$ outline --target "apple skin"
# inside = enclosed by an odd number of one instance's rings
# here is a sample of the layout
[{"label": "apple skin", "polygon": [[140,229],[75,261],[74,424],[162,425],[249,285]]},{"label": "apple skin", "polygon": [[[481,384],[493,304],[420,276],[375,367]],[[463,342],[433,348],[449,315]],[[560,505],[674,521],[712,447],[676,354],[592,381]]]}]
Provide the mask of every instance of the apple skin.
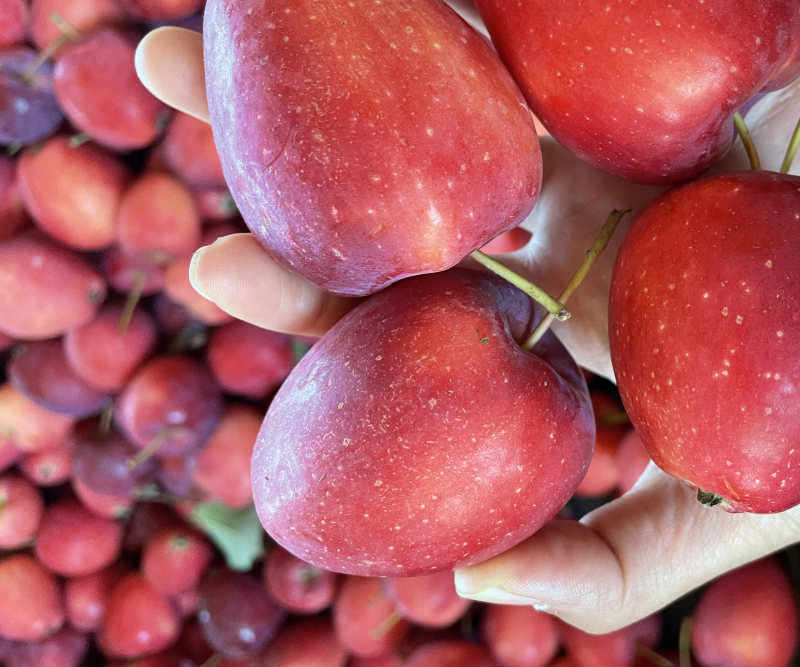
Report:
[{"label": "apple skin", "polygon": [[622,400],[653,461],[668,474],[723,497],[725,510],[764,513],[780,512],[800,503],[800,402],[797,395],[800,371],[800,178],[762,171],[750,171],[702,179],[666,192],[641,213],[621,245],[612,276],[609,322],[611,356]]},{"label": "apple skin", "polygon": [[782,88],[800,74],[800,13],[794,0],[719,0],[663,2],[656,0],[591,2],[539,0],[475,0],[499,54],[521,88],[533,112],[556,139],[570,151],[597,168],[640,183],[671,185],[699,175],[728,151],[734,136],[732,114],[758,93]]},{"label": "apple skin", "polygon": [[329,570],[365,576],[416,576],[481,562],[520,543],[559,511],[576,489],[590,462],[596,430],[585,380],[576,364],[550,331],[530,354],[519,346],[538,318],[530,299],[503,280],[485,272],[457,268],[439,275],[408,278],[360,304],[331,329],[300,362],[274,398],[257,440],[252,461],[254,501],[262,524],[280,545],[303,560]]},{"label": "apple skin", "polygon": [[275,259],[327,291],[345,295],[367,295],[407,276],[447,269],[500,233],[519,224],[532,209],[541,186],[541,155],[535,127],[520,91],[494,52],[458,15],[438,0],[386,0],[366,3],[343,0],[210,0],[205,13],[204,38],[206,78],[211,121],[227,184],[249,228]]}]

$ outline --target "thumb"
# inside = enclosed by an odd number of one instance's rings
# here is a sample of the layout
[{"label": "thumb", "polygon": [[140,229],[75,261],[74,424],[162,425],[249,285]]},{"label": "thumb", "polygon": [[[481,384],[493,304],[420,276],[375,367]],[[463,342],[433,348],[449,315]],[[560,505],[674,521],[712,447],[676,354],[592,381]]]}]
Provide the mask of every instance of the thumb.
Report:
[{"label": "thumb", "polygon": [[631,492],[587,515],[580,521],[553,521],[520,545],[484,563],[456,571],[456,586],[460,596],[491,603],[532,605],[590,633],[608,633],[648,616],[693,589],[726,572],[800,540],[800,507],[775,515],[731,514],[719,508],[704,508],[685,484],[665,474],[652,464]]}]

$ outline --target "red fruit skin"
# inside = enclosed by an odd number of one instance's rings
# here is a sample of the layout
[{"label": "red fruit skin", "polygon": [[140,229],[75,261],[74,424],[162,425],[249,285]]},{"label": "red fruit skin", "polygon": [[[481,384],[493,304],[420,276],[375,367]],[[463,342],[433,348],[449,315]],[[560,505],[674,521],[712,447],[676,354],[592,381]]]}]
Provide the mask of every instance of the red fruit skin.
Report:
[{"label": "red fruit skin", "polygon": [[71,148],[69,137],[57,136],[46,141],[43,146],[25,152],[19,162],[19,188],[27,209],[39,228],[58,241],[78,250],[97,250],[111,245],[116,237],[115,214],[120,198],[131,177],[128,168],[119,158],[90,142]]},{"label": "red fruit skin", "polygon": [[141,448],[148,446],[156,436],[164,440],[158,452],[162,456],[182,456],[204,445],[218,424],[223,407],[223,399],[218,387],[209,372],[199,363],[187,357],[173,356],[154,357],[138,371],[118,396],[115,408],[115,417],[121,429],[131,442]]},{"label": "red fruit skin", "polygon": [[79,667],[87,653],[89,645],[88,637],[83,633],[68,627],[64,627],[57,632],[38,641],[30,642],[16,642],[9,648],[9,652],[5,657],[5,667]]},{"label": "red fruit skin", "polygon": [[167,107],[148,92],[136,75],[134,64],[135,43],[121,33],[111,28],[103,28],[85,37],[79,42],[66,48],[58,60],[54,72],[54,84],[57,97],[64,112],[73,125],[101,143],[120,151],[146,147],[152,143],[159,133],[166,117]]},{"label": "red fruit skin", "polygon": [[344,580],[333,606],[332,616],[336,634],[340,643],[350,652],[358,656],[373,657],[385,653],[405,635],[410,627],[409,623],[401,618],[391,601],[383,593],[380,582],[377,578],[348,576]]},{"label": "red fruit skin", "polygon": [[226,392],[240,395],[255,400],[260,400],[276,389],[289,374],[296,363],[289,336],[260,328],[239,320],[213,330],[206,352],[207,361],[220,385]]},{"label": "red fruit skin", "polygon": [[143,549],[141,566],[143,576],[157,590],[165,596],[174,596],[196,587],[201,577],[214,555],[213,547],[198,531],[188,528],[169,528],[156,535]]},{"label": "red fruit skin", "polygon": [[120,4],[134,17],[141,20],[158,21],[176,20],[187,17],[200,9],[203,4],[203,0],[120,0]]},{"label": "red fruit skin", "polygon": [[543,667],[549,664],[558,652],[560,645],[558,630],[555,619],[550,615],[526,606],[493,605],[487,605],[482,619],[481,630],[484,641],[497,661],[506,667]]},{"label": "red fruit skin", "polygon": [[145,580],[137,574],[128,574],[115,586],[107,601],[105,620],[97,637],[98,644],[107,656],[128,658],[157,652],[171,645],[178,636],[180,629],[179,619],[167,599],[162,596]]},{"label": "red fruit skin", "polygon": [[64,622],[64,615],[59,587],[55,577],[42,565],[30,556],[19,554],[11,554],[0,561],[0,599],[3,603],[0,607],[0,637],[21,641],[32,641],[41,639],[58,630]]},{"label": "red fruit skin", "polygon": [[796,216],[800,206],[800,178],[775,173],[751,171],[699,180],[663,194],[642,212],[622,244],[613,270],[609,316],[610,349],[621,397],[636,429],[654,462],[667,473],[723,498],[725,510],[767,513],[784,511],[800,503],[800,476],[795,472],[800,461],[800,406],[793,393],[800,380],[800,313],[784,305],[800,299],[800,242]]},{"label": "red fruit skin", "polygon": [[414,624],[433,628],[448,627],[457,621],[467,610],[472,603],[468,600],[460,597],[456,592],[452,572],[446,571],[421,577],[397,578],[389,578],[382,580],[383,591],[403,617]]},{"label": "red fruit skin", "polygon": [[337,588],[337,575],[302,561],[277,545],[270,550],[263,566],[263,577],[266,588],[272,599],[284,608],[293,613],[306,614],[315,614],[327,608],[333,601]]},{"label": "red fruit skin", "polygon": [[110,397],[106,392],[90,387],[72,368],[67,362],[61,340],[56,339],[47,341],[37,341],[26,343],[18,348],[18,353],[7,366],[9,378],[13,386],[39,405],[48,410],[80,419],[99,413],[110,402]]},{"label": "red fruit skin", "polygon": [[247,224],[275,259],[329,292],[353,295],[370,294],[405,276],[447,269],[501,232],[516,226],[531,211],[541,185],[541,157],[535,128],[518,89],[487,43],[442,2],[395,0],[367,6],[342,0],[326,3],[324,12],[314,0],[262,3],[247,11],[230,0],[211,0],[205,9],[204,46],[211,122],[227,182]]},{"label": "red fruit skin", "polygon": [[227,324],[233,321],[233,316],[224,311],[213,302],[207,299],[196,291],[190,282],[189,271],[192,257],[185,257],[175,261],[167,268],[165,276],[165,292],[175,302],[185,307],[191,316],[209,326],[218,326]]},{"label": "red fruit skin", "polygon": [[481,251],[487,254],[508,254],[522,249],[530,240],[532,236],[530,232],[520,227],[516,227],[497,236],[482,247]]},{"label": "red fruit skin", "polygon": [[0,434],[0,438],[7,437],[11,439],[15,449],[21,452],[38,452],[62,447],[74,422],[70,417],[48,411],[33,402],[9,384],[0,385]]},{"label": "red fruit skin", "polygon": [[108,391],[116,391],[122,388],[127,380],[134,371],[152,352],[157,341],[157,333],[153,319],[141,307],[135,310],[125,333],[120,333],[120,324],[123,311],[122,306],[108,306],[101,309],[96,318],[84,326],[70,330],[63,339],[64,350],[66,358],[73,370],[89,384],[98,389]]},{"label": "red fruit skin", "polygon": [[635,429],[629,429],[629,432],[621,440],[616,454],[617,464],[619,471],[619,477],[618,490],[621,495],[626,493],[633,487],[644,472],[651,460],[638,434]]},{"label": "red fruit skin", "polygon": [[172,509],[161,503],[151,502],[141,502],[136,504],[135,510],[127,523],[127,528],[123,543],[123,548],[126,552],[133,553],[140,552],[148,542],[164,529],[184,525]]},{"label": "red fruit skin", "polygon": [[[3,472],[15,465],[22,456],[22,452],[15,445],[11,437],[7,437],[0,432],[0,472]],[[0,394],[4,390],[0,387]]]},{"label": "red fruit skin", "polygon": [[603,423],[604,415],[614,416],[624,413],[624,409],[619,402],[607,394],[597,391],[591,391],[591,396],[596,423],[596,434],[595,447],[592,460],[585,476],[576,490],[576,495],[583,497],[596,497],[611,493],[616,488],[619,478],[619,469],[617,463],[616,454],[619,442],[629,427],[625,425],[607,425]]},{"label": "red fruit skin", "polygon": [[71,626],[83,631],[92,632],[99,630],[105,617],[108,596],[119,581],[126,573],[126,568],[118,563],[95,573],[69,579],[65,582],[64,595],[67,618]]},{"label": "red fruit skin", "polygon": [[659,616],[651,616],[617,631],[601,635],[588,634],[563,622],[559,624],[560,633],[565,645],[568,655],[578,667],[633,667],[636,660],[636,648],[639,642],[652,649],[660,639],[661,625]]},{"label": "red fruit skin", "polygon": [[0,477],[0,550],[14,550],[32,538],[35,534],[40,522],[44,507],[43,497],[36,487],[17,476],[9,474]]},{"label": "red fruit skin", "polygon": [[32,481],[39,486],[44,487],[58,486],[71,478],[72,453],[70,448],[59,448],[42,450],[25,455],[19,463],[20,470]]},{"label": "red fruit skin", "polygon": [[196,455],[191,473],[194,484],[210,497],[217,500],[234,509],[242,509],[250,505],[253,499],[250,472],[250,465],[253,449],[263,418],[260,411],[248,405],[228,403],[225,407],[220,423],[209,439],[205,447]]},{"label": "red fruit skin", "polygon": [[493,660],[491,655],[484,647],[461,640],[446,640],[426,644],[412,653],[405,664],[408,667],[498,667],[497,663]]},{"label": "red fruit skin", "polygon": [[47,507],[42,518],[36,540],[35,553],[40,562],[55,573],[67,576],[80,576],[99,571],[114,562],[119,555],[123,530],[121,524],[99,517],[83,507],[79,502],[72,500],[64,500]]},{"label": "red fruit skin", "polygon": [[165,160],[171,171],[192,186],[204,188],[226,188],[226,183],[210,125],[191,116],[178,112],[173,117],[161,146]]},{"label": "red fruit skin", "polygon": [[134,503],[133,495],[104,495],[94,491],[74,476],[71,481],[72,488],[83,506],[97,516],[109,519],[120,519],[125,517],[129,514]]},{"label": "red fruit skin", "polygon": [[725,575],[711,583],[704,591],[693,616],[692,645],[695,656],[700,663],[708,667],[787,667],[791,662],[798,645],[798,614],[790,581],[775,559],[769,558],[748,565]]},{"label": "red fruit skin", "polygon": [[791,1],[771,0],[754,5],[744,0],[715,0],[711,3],[675,3],[666,8],[662,3],[610,4],[605,12],[588,3],[568,13],[557,3],[540,0],[518,4],[505,0],[476,0],[500,56],[523,91],[533,112],[564,147],[596,167],[641,183],[673,184],[700,174],[727,152],[733,138],[732,114],[758,92],[779,89],[800,74],[800,15]]},{"label": "red fruit skin", "polygon": [[349,667],[404,667],[404,663],[399,656],[394,653],[388,653],[373,657],[352,656],[351,660],[347,663]]},{"label": "red fruit skin", "polygon": [[200,584],[200,602],[198,616],[206,641],[224,657],[240,660],[255,656],[275,634],[285,617],[285,613],[269,598],[265,589],[256,578],[248,574],[235,573],[219,569],[207,573]]},{"label": "red fruit skin", "polygon": [[25,0],[0,0],[0,16],[2,16],[2,21],[0,21],[0,47],[8,46],[21,43],[26,40],[30,22],[30,11]]},{"label": "red fruit skin", "polygon": [[40,340],[59,336],[71,328],[82,325],[92,319],[106,295],[106,286],[91,264],[78,254],[45,241],[27,236],[21,236],[0,244],[0,330],[12,337],[23,340]]},{"label": "red fruit skin", "polygon": [[328,570],[368,576],[415,576],[481,562],[518,544],[556,514],[569,498],[587,469],[594,441],[594,422],[583,375],[554,336],[548,333],[532,355],[518,346],[538,318],[529,299],[500,279],[484,272],[457,269],[447,273],[411,278],[368,299],[348,314],[301,360],[271,403],[253,454],[252,475],[255,504],[263,525],[279,544],[302,559]]},{"label": "red fruit skin", "polygon": [[141,258],[131,257],[125,254],[116,246],[102,253],[102,268],[105,276],[109,283],[116,291],[128,294],[136,289],[141,291],[142,296],[147,296],[159,293],[163,289],[165,280],[165,268]]},{"label": "red fruit skin", "polygon": [[4,157],[0,157],[0,242],[10,239],[24,223],[26,218],[22,198],[19,191],[18,162]]},{"label": "red fruit skin", "polygon": [[230,220],[238,215],[238,209],[227,187],[223,188],[198,188],[194,190],[195,201],[202,219],[209,222],[214,222]]},{"label": "red fruit skin", "polygon": [[348,655],[338,641],[330,620],[322,618],[301,619],[292,625],[284,625],[276,636],[267,646],[261,657],[261,667],[343,667]]},{"label": "red fruit skin", "polygon": [[199,244],[201,232],[201,223],[191,192],[175,178],[165,174],[151,173],[140,176],[121,198],[116,220],[120,247],[127,255],[160,264],[191,254]]},{"label": "red fruit skin", "polygon": [[[62,31],[50,18],[51,14],[56,13],[78,32],[82,34],[87,34],[96,28],[102,26],[121,24],[125,18],[124,12],[116,0],[33,0],[31,5],[32,17],[32,34],[33,40],[37,47],[43,50],[62,35]],[[63,53],[63,47],[55,53]]]}]

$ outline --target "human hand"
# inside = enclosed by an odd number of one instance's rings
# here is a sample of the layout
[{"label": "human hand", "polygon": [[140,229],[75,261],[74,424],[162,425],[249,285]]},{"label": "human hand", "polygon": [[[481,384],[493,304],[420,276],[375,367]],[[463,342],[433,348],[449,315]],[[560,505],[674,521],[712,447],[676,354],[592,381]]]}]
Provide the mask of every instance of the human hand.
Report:
[{"label": "human hand", "polygon": [[[627,625],[723,572],[760,557],[800,539],[800,509],[777,515],[734,515],[700,506],[688,488],[651,465],[632,492],[588,515],[580,522],[553,522],[525,542],[486,563],[456,572],[458,591],[474,599],[515,604],[535,604],[588,631],[605,632]],[[590,168],[550,140],[543,140],[545,177],[539,202],[523,226],[533,233],[532,241],[519,251],[502,257],[504,263],[556,295],[562,289],[611,208],[634,208],[622,225],[629,228],[637,212],[662,190],[633,184]],[[192,265],[192,282],[198,290],[231,314],[268,329],[321,335],[357,301],[326,294],[275,263],[249,234],[229,236],[197,254]],[[145,85],[164,101],[199,118],[208,120],[202,66],[202,36],[168,27],[147,35],[137,54],[137,65]],[[580,364],[607,377],[613,377],[608,351],[607,306],[612,260],[625,231],[623,227],[570,303],[573,319],[553,328]],[[800,110],[800,81],[790,87],[764,97],[747,116],[765,168],[777,168]],[[718,172],[748,167],[739,145],[714,170]]]}]

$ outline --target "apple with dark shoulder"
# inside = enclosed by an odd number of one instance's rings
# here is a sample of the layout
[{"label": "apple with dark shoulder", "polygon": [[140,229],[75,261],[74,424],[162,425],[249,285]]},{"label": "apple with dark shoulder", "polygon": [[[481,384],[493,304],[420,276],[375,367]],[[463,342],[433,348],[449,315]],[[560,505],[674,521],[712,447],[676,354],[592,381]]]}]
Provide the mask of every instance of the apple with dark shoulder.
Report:
[{"label": "apple with dark shoulder", "polygon": [[587,387],[579,368],[550,331],[529,353],[520,346],[539,318],[530,299],[502,279],[481,271],[457,269],[435,275],[409,278],[367,299],[342,319],[303,358],[274,398],[256,443],[252,463],[253,496],[262,524],[277,542],[303,560],[326,569],[364,576],[414,576],[481,562],[520,543],[559,511],[579,485],[591,459],[595,428]]},{"label": "apple with dark shoulder", "polygon": [[524,93],[534,113],[562,145],[597,168],[643,183],[672,184],[697,176],[727,152],[734,137],[732,115],[756,94],[784,87],[800,74],[800,14],[796,0],[677,0],[667,3],[657,0],[612,0],[594,2],[575,0],[475,0],[499,53]]},{"label": "apple with dark shoulder", "polygon": [[227,182],[246,223],[274,258],[327,291],[351,295],[370,294],[403,277],[447,269],[500,233],[516,226],[532,209],[541,184],[541,153],[531,115],[516,84],[485,41],[440,0],[384,0],[380,2],[350,2],[346,0],[209,0],[204,23],[205,70],[211,122]]},{"label": "apple with dark shoulder", "polygon": [[609,328],[612,360],[621,396],[633,423],[653,461],[666,472],[706,492],[702,498],[711,504],[720,502],[726,510],[762,513],[779,512],[800,504],[800,308],[800,177],[762,171],[750,171],[703,179],[668,191],[641,213],[621,245],[612,277]]}]

